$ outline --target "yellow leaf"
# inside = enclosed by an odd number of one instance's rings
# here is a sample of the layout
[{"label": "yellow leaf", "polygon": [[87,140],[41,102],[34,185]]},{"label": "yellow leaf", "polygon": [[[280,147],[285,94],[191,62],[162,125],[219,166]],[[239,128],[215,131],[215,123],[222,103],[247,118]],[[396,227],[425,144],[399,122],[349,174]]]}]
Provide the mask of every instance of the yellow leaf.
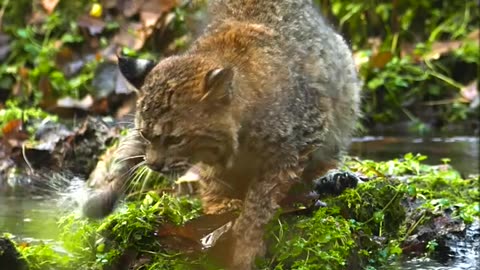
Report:
[{"label": "yellow leaf", "polygon": [[98,3],[94,3],[91,8],[90,12],[90,16],[94,17],[98,17],[97,18],[102,16],[102,12],[103,10],[102,5]]}]

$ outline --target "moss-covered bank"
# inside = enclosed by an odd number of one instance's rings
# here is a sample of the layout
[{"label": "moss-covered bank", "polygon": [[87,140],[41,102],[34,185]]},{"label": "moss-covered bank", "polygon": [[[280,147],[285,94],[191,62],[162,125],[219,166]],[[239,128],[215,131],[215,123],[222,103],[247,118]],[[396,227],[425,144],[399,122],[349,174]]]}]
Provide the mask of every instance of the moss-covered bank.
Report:
[{"label": "moss-covered bank", "polygon": [[[477,186],[478,176],[464,178],[447,164],[432,166],[421,164],[426,156],[407,154],[402,159],[380,162],[366,160],[348,159],[345,163],[345,168],[369,179],[354,189],[349,189],[339,196],[325,199],[328,206],[312,211],[301,211],[282,214],[270,224],[268,236],[269,246],[267,256],[257,262],[260,269],[375,269],[406,256],[433,256],[441,250],[446,235],[461,232],[480,216],[480,210],[478,202],[479,191]],[[202,215],[199,201],[191,198],[176,198],[169,195],[150,192],[120,208],[115,214],[100,222],[89,221],[70,215],[62,218],[59,223],[63,227],[62,242],[63,252],[58,251],[58,246],[17,244],[17,248],[31,269],[219,269],[211,264],[200,238],[224,224],[214,227],[204,232],[190,221]]]}]

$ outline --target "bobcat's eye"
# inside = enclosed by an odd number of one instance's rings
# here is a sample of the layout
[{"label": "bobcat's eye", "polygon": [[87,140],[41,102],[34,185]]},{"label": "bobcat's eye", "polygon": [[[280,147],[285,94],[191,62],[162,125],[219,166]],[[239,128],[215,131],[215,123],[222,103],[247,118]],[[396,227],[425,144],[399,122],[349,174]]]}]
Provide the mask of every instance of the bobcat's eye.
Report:
[{"label": "bobcat's eye", "polygon": [[164,145],[177,145],[182,143],[183,142],[183,138],[179,136],[166,136],[164,140]]}]

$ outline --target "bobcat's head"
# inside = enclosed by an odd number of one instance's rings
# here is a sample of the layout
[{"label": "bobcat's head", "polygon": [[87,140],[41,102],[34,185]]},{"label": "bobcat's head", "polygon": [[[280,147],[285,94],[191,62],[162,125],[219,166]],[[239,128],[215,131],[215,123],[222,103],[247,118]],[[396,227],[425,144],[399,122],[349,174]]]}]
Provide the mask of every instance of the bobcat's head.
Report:
[{"label": "bobcat's head", "polygon": [[186,55],[168,58],[155,65],[151,62],[146,60],[137,60],[119,57],[119,66],[122,73],[129,82],[138,89],[139,95],[135,120],[136,127],[147,143],[145,157],[146,164],[153,170],[169,174],[173,173],[182,174],[193,165],[200,163],[214,167],[228,165],[237,146],[237,134],[239,125],[233,121],[231,104],[233,97],[233,83],[234,71],[229,67],[222,66],[215,61],[204,57]]}]

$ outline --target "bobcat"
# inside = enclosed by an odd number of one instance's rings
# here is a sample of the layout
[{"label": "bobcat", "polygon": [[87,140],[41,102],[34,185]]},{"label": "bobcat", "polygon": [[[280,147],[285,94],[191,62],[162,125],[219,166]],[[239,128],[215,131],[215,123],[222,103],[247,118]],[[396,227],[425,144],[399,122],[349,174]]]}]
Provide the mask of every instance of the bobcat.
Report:
[{"label": "bobcat", "polygon": [[205,213],[218,213],[238,209],[240,213],[232,228],[234,242],[229,265],[231,269],[252,269],[255,257],[264,254],[263,228],[272,218],[293,185],[300,182],[311,183],[337,165],[339,158],[348,144],[360,111],[359,107],[361,84],[357,76],[351,53],[343,38],[334,32],[321,17],[309,0],[210,0],[209,5],[210,22],[204,32],[186,53],[164,59],[158,63],[142,60],[119,57],[119,68],[126,79],[139,90],[135,126],[120,145],[117,156],[120,161],[109,173],[111,184],[89,200],[83,208],[88,217],[103,217],[111,212],[125,185],[123,175],[144,157],[145,164],[152,169],[167,174],[182,174],[191,169],[198,171],[201,179],[200,195]]}]

